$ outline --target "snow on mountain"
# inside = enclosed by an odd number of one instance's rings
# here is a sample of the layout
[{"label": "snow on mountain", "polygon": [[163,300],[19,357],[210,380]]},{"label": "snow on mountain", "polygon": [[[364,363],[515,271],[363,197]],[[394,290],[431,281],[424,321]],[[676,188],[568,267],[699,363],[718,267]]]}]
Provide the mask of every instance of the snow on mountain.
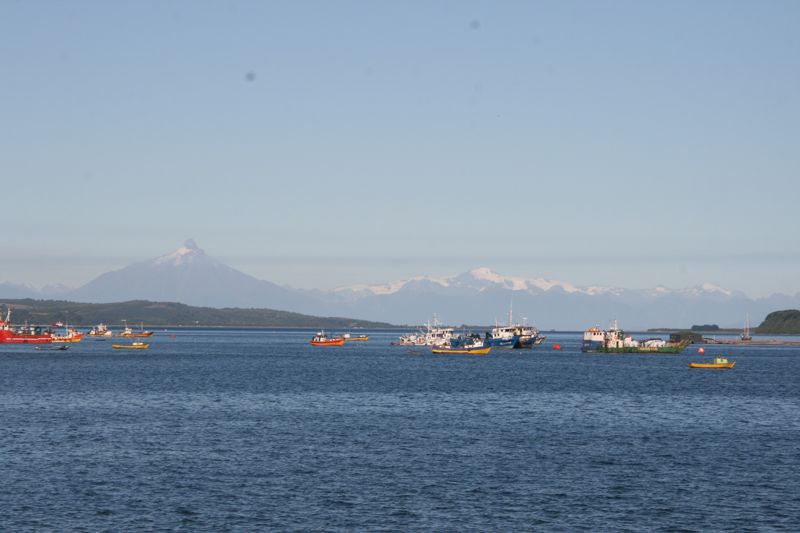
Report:
[{"label": "snow on mountain", "polygon": [[[51,287],[47,291],[59,293],[58,298],[89,302],[109,302],[139,299],[179,302],[197,306],[270,308],[318,315],[343,316],[402,324],[419,324],[436,312],[445,321],[454,324],[488,324],[505,315],[512,301],[515,313],[544,329],[553,328],[583,329],[587,326],[619,319],[626,329],[657,326],[687,326],[700,323],[717,323],[726,328],[741,323],[747,312],[755,322],[772,310],[800,307],[800,295],[774,295],[767,298],[752,299],[743,294],[707,282],[693,287],[674,289],[661,286],[645,289],[631,289],[600,286],[579,286],[572,283],[538,277],[505,276],[484,266],[448,277],[419,276],[383,284],[363,284],[329,290],[307,290],[293,289],[255,278],[209,257],[191,238],[174,251],[103,274],[80,288],[64,293],[65,288]],[[34,287],[1,283],[0,298],[48,297]]]},{"label": "snow on mountain", "polygon": [[487,267],[481,267],[450,277],[438,278],[423,276],[383,284],[371,285],[360,285],[340,288],[336,291],[352,291],[360,293],[370,293],[376,295],[384,295],[393,294],[405,288],[414,282],[426,281],[445,287],[472,288],[481,291],[491,288],[518,291],[540,292],[558,288],[567,293],[601,294],[613,290],[605,287],[595,287],[579,288],[571,283],[541,278],[527,278],[501,275]]},{"label": "snow on mountain", "polygon": [[178,249],[154,259],[131,264],[119,270],[105,273],[67,295],[72,299],[89,302],[111,302],[138,299],[179,302],[199,306],[222,307],[253,307],[278,309],[307,310],[313,308],[313,299],[301,293],[250,276],[208,256],[193,240],[189,239]]}]

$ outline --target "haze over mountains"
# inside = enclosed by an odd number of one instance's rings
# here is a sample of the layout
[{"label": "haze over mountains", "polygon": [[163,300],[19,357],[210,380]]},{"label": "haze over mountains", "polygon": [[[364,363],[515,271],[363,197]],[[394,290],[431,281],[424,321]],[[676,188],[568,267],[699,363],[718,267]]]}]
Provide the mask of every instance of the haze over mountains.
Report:
[{"label": "haze over mountains", "polygon": [[753,324],[757,324],[772,310],[800,307],[800,295],[776,295],[757,299],[707,283],[684,289],[657,287],[650,289],[628,289],[597,286],[581,287],[565,282],[544,279],[503,276],[484,267],[446,278],[418,277],[386,284],[357,286],[328,290],[293,289],[255,278],[215,260],[190,240],[177,250],[154,259],[135,263],[119,270],[104,273],[85,285],[73,290],[54,285],[39,290],[29,286],[0,283],[0,298],[53,298],[92,303],[104,303],[140,299],[178,302],[197,306],[220,307],[268,308],[318,315],[341,316],[402,324],[420,324],[436,313],[443,322],[454,324],[486,324],[506,320],[509,307],[512,303],[517,320],[523,318],[543,329],[581,329],[594,324],[606,325],[615,318],[627,329],[663,326],[687,327],[693,324],[716,323],[723,327],[741,326],[748,312]]}]

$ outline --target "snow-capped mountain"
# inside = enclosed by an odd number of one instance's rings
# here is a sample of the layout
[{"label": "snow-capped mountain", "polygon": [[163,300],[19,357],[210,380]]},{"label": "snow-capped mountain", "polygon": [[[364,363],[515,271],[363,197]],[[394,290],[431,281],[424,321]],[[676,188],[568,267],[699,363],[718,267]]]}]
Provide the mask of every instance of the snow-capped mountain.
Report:
[{"label": "snow-capped mountain", "polygon": [[[538,294],[552,290],[559,290],[569,294],[597,295],[608,294],[619,295],[633,290],[628,289],[599,286],[580,287],[568,282],[540,278],[531,278],[504,276],[486,267],[481,267],[450,277],[442,277],[438,278],[423,276],[378,285],[360,285],[337,288],[334,292],[359,294],[386,295],[397,293],[407,287],[424,283],[435,285],[445,288],[466,288],[481,292],[494,289],[502,289],[514,292],[526,292],[532,294]],[[707,282],[694,287],[674,290],[661,286],[640,291],[653,296],[669,296],[677,293],[689,296],[716,294],[728,296],[733,296],[734,292]]]},{"label": "snow-capped mountain", "polygon": [[122,269],[106,273],[67,295],[70,299],[89,302],[110,302],[137,299],[178,302],[198,306],[221,307],[255,307],[281,309],[290,309],[311,307],[307,296],[267,281],[260,280],[230,267],[209,256],[190,238],[179,248],[162,256],[146,261],[132,264]]},{"label": "snow-capped mountain", "polygon": [[774,308],[771,300],[759,301],[749,299],[745,295],[708,283],[688,288],[672,289],[661,286],[650,289],[630,289],[600,286],[578,286],[568,282],[535,277],[504,276],[486,267],[481,267],[450,277],[436,278],[421,276],[385,284],[342,287],[333,292],[350,314],[364,313],[397,323],[421,322],[426,316],[419,316],[426,308],[429,315],[435,312],[443,319],[451,323],[485,324],[504,319],[511,304],[519,317],[524,316],[540,327],[584,329],[587,325],[603,324],[617,318],[627,327],[674,326],[713,322],[733,327],[741,322],[747,312],[754,317],[761,311],[765,314]]},{"label": "snow-capped mountain", "polygon": [[[766,314],[777,309],[800,308],[800,295],[774,295],[767,298],[752,299],[741,293],[706,282],[693,287],[674,289],[661,286],[645,289],[633,289],[599,286],[578,286],[573,283],[536,277],[505,276],[486,267],[482,267],[448,277],[417,276],[405,280],[373,285],[358,285],[330,290],[303,290],[284,287],[249,276],[210,257],[191,239],[178,249],[151,260],[135,263],[116,271],[105,273],[78,289],[67,292],[62,286],[57,297],[76,301],[107,302],[141,299],[179,302],[197,306],[269,308],[317,315],[343,316],[401,324],[420,324],[436,313],[442,321],[452,324],[491,324],[496,320],[505,321],[511,304],[516,316],[543,329],[582,329],[595,324],[606,325],[616,318],[627,329],[662,326],[687,327],[693,324],[717,323],[724,328],[741,325],[747,313],[756,325]],[[0,298],[39,298],[54,297],[32,287],[0,283]]]}]

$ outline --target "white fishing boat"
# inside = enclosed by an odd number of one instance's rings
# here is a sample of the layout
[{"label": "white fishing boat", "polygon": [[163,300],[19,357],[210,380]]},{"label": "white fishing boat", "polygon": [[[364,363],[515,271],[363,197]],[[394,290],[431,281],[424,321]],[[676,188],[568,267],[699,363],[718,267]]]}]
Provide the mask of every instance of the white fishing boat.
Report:
[{"label": "white fishing boat", "polygon": [[424,329],[420,329],[418,332],[401,336],[397,344],[405,346],[450,346],[452,340],[455,336],[455,330],[451,327],[443,327],[438,321],[435,314],[433,320],[426,323]]}]

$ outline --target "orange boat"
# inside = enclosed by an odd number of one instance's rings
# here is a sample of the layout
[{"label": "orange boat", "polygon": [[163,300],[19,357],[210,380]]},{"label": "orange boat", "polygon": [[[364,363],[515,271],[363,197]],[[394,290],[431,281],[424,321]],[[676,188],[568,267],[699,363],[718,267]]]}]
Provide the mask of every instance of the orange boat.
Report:
[{"label": "orange boat", "polygon": [[59,343],[63,342],[70,343],[74,343],[81,342],[85,333],[79,332],[73,328],[67,328],[67,330],[64,334],[60,334],[52,333],[53,341]]},{"label": "orange boat", "polygon": [[340,346],[344,345],[345,341],[344,337],[338,337],[328,338],[322,330],[314,336],[310,342],[311,345],[316,346]]}]

